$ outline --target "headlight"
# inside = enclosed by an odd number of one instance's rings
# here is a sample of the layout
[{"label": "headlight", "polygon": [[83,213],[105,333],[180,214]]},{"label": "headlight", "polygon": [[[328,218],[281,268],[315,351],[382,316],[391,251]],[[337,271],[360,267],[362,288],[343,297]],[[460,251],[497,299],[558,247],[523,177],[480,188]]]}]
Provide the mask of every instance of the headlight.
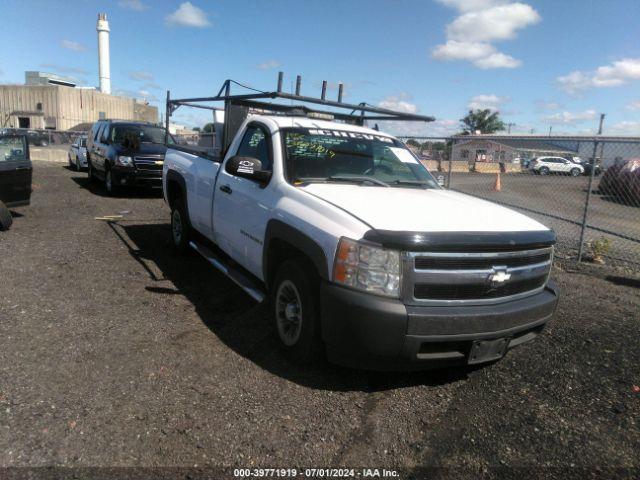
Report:
[{"label": "headlight", "polygon": [[133,165],[133,161],[132,157],[128,156],[117,156],[116,159],[115,164],[119,166],[126,167],[132,167]]},{"label": "headlight", "polygon": [[336,254],[332,281],[352,288],[371,293],[392,297],[400,297],[400,251],[387,250],[342,237],[339,242]]}]

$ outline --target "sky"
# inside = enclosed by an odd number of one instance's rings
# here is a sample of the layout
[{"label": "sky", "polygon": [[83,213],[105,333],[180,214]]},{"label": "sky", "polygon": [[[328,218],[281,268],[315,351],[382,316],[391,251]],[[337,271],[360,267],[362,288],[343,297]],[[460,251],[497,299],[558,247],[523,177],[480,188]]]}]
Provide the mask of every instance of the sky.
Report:
[{"label": "sky", "polygon": [[[225,79],[230,78],[262,90],[275,90],[278,70],[285,73],[285,88],[292,89],[296,74],[302,75],[302,94],[319,97],[322,79],[329,81],[329,97],[338,96],[334,85],[345,83],[345,101],[368,103],[436,117],[436,122],[380,125],[392,134],[447,135],[459,131],[460,120],[471,107],[497,110],[515,133],[554,134],[591,134],[597,129],[600,113],[605,113],[604,134],[640,135],[640,0],[227,0],[47,0],[0,0],[3,21],[0,31],[0,83],[23,83],[25,70],[39,70],[75,77],[82,86],[98,86],[97,34],[95,29],[98,11],[107,13],[110,31],[112,93],[143,97],[163,111],[167,89],[173,98],[215,95]],[[199,127],[209,119],[202,111],[180,108],[171,121]]]}]

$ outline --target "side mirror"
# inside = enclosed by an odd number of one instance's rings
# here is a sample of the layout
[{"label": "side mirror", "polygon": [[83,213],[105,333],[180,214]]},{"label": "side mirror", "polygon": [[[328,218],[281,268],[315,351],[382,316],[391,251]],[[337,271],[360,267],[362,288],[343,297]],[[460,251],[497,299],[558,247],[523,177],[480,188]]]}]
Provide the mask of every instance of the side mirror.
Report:
[{"label": "side mirror", "polygon": [[270,180],[272,173],[271,171],[263,170],[261,161],[252,157],[235,156],[226,161],[225,170],[228,174],[254,181],[262,185],[266,185]]}]

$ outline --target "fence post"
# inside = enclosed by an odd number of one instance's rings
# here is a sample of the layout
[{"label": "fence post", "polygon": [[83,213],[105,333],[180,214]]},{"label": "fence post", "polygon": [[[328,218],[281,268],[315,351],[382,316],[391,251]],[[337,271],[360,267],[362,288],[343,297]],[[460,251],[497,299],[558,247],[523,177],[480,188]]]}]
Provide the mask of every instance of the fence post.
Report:
[{"label": "fence post", "polygon": [[447,152],[448,160],[448,168],[447,181],[446,188],[449,189],[450,187],[451,178],[452,166],[452,156],[453,140],[451,140],[451,146],[450,144],[447,148],[447,142],[445,142],[445,151]]},{"label": "fence post", "polygon": [[[584,237],[586,229],[589,205],[592,191],[592,187],[596,168],[596,157],[598,144],[598,140],[594,136],[594,146],[591,161],[591,168],[588,185],[588,189],[585,204],[582,221],[578,257],[578,261],[581,263],[584,249]],[[597,135],[601,135],[605,114],[600,114],[600,121]]]}]

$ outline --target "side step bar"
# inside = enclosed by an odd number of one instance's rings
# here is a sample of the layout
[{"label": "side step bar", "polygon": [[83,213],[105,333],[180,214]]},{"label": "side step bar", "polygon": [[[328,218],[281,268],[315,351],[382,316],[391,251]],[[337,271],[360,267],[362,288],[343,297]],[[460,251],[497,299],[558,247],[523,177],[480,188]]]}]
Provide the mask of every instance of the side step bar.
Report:
[{"label": "side step bar", "polygon": [[207,247],[192,241],[188,245],[201,255],[212,265],[224,274],[247,293],[251,297],[258,302],[262,302],[265,298],[266,294],[263,289],[248,275],[243,272],[237,267],[230,265],[228,261],[222,258]]}]

